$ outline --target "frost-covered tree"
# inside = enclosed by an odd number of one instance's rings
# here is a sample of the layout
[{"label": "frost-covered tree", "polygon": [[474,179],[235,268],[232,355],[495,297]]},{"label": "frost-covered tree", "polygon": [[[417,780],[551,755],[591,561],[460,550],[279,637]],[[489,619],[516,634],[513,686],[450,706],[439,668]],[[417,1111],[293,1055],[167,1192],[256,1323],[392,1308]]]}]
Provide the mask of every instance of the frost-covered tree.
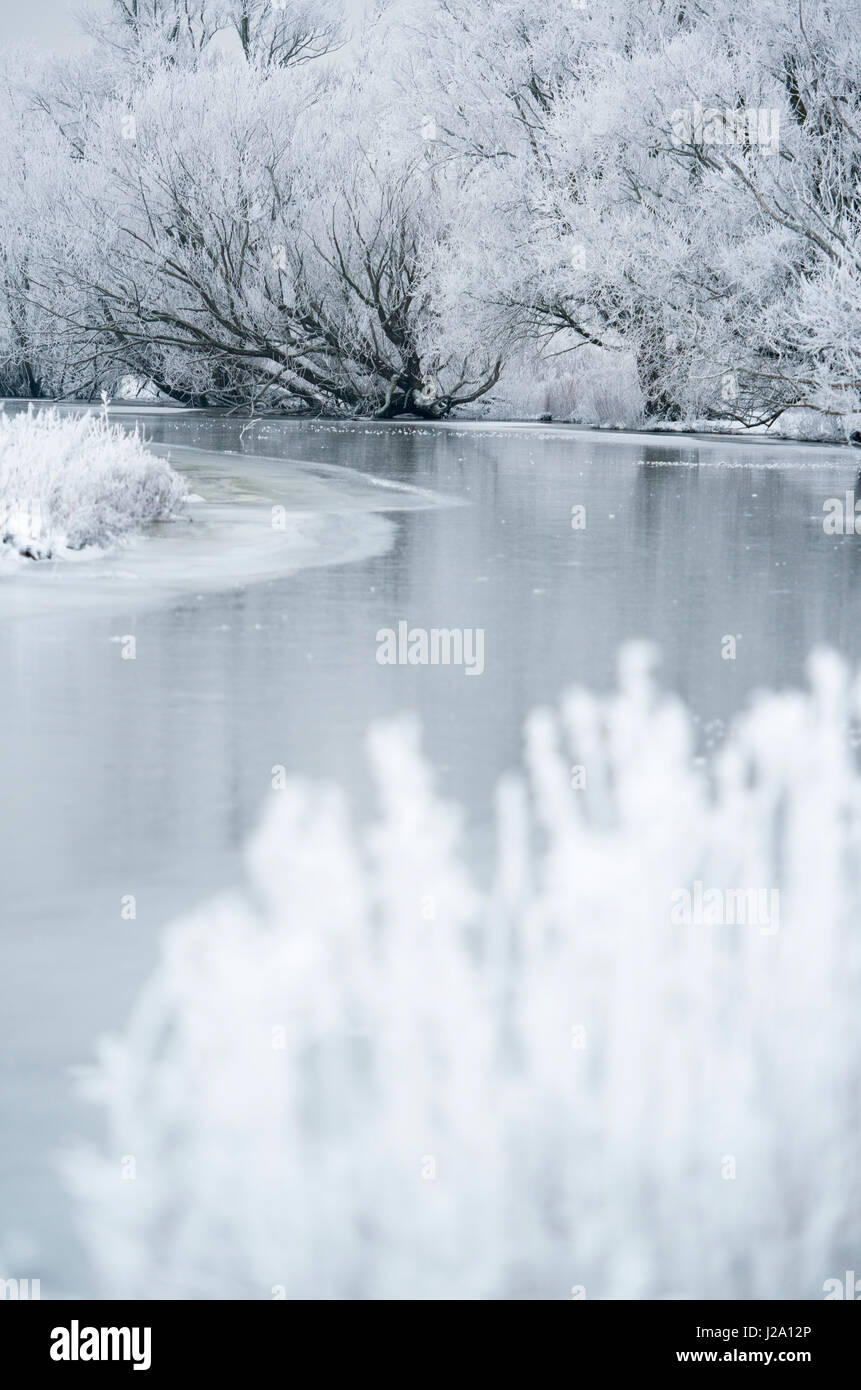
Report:
[{"label": "frost-covered tree", "polygon": [[[56,110],[49,113],[41,102],[33,101],[17,77],[14,57],[5,63],[0,74],[0,135],[5,153],[0,170],[0,395],[37,398],[83,391],[92,379],[75,351],[69,352],[57,330],[57,322],[44,301],[38,278],[43,271],[43,236],[47,214],[58,187],[61,173],[77,146],[76,133],[81,124],[79,112],[64,111],[58,102]],[[37,74],[47,87],[51,75],[47,66]]]},{"label": "frost-covered tree", "polygon": [[440,414],[488,389],[498,374],[498,352],[442,347],[429,290],[432,251],[452,235],[460,203],[456,178],[388,147],[384,136],[366,150],[353,135],[337,137],[332,130],[333,109],[348,132],[352,115],[361,116],[361,94],[326,71],[320,74],[226,64],[177,77],[173,67],[163,67],[128,99],[106,102],[87,134],[83,158],[62,185],[43,247],[43,277],[54,279],[53,309],[67,339],[111,343],[116,358],[180,400],[227,404],[300,404],[313,408]]},{"label": "frost-covered tree", "polygon": [[284,0],[220,0],[220,11],[224,25],[237,35],[244,57],[251,63],[264,67],[276,66],[283,67],[297,66],[327,55],[340,47],[345,36],[343,6],[336,0]]},{"label": "frost-covered tree", "polygon": [[[489,290],[536,338],[635,351],[648,407],[655,414],[694,412],[734,415],[748,423],[777,417],[788,405],[807,403],[825,409],[831,391],[845,411],[858,380],[848,361],[859,338],[851,322],[857,222],[858,43],[848,3],[817,10],[815,33],[803,10],[782,0],[766,0],[751,13],[720,3],[705,11],[673,4],[578,6],[556,0],[536,9],[520,1],[453,0],[419,7],[431,61],[404,65],[404,90],[413,82],[422,90],[422,105],[434,111],[440,155],[485,168],[492,212],[484,219],[483,256]],[[824,294],[834,305],[835,331],[815,329]]]},{"label": "frost-covered tree", "polygon": [[[851,419],[861,406],[859,198],[861,56],[851,0],[810,9],[789,0],[762,0],[743,14],[728,0],[703,9],[660,0],[575,4],[568,0],[391,0],[373,9],[346,57],[339,51],[349,32],[339,0],[116,0],[87,62],[47,65],[0,96],[0,119],[8,148],[28,150],[27,171],[7,173],[0,313],[7,361],[25,362],[46,351],[73,366],[67,390],[133,371],[183,401],[384,413],[442,414],[489,393],[512,357],[527,371],[552,355],[557,373],[583,349],[611,365],[634,362],[647,414],[658,417],[729,417],[746,424],[767,423],[799,404]],[[19,367],[19,389],[34,391],[46,375]],[[45,149],[44,178],[30,176]]]},{"label": "frost-covered tree", "polygon": [[207,50],[221,46],[241,53],[248,62],[260,67],[297,65],[331,53],[344,38],[344,6],[341,0],[113,0],[107,14],[93,13],[87,17],[86,26],[97,42],[132,64],[165,62],[192,65],[207,55]]},{"label": "frost-covered tree", "polygon": [[224,22],[220,0],[112,0],[106,15],[95,11],[85,17],[86,28],[100,46],[108,48],[114,55],[130,63],[192,61],[206,49]]}]

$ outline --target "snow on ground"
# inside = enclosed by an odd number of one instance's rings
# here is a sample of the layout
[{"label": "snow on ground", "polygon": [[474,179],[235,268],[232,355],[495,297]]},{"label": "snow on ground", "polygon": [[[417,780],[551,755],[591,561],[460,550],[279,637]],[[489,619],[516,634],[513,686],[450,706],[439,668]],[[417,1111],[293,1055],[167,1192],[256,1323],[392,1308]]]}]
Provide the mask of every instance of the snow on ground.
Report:
[{"label": "snow on ground", "polygon": [[64,557],[91,547],[108,548],[136,533],[148,523],[169,519],[178,513],[187,497],[187,485],[168,463],[149,452],[137,430],[132,433],[109,423],[103,415],[62,416],[54,409],[37,413],[33,411],[9,417],[0,411],[0,553],[5,551],[35,560]]}]

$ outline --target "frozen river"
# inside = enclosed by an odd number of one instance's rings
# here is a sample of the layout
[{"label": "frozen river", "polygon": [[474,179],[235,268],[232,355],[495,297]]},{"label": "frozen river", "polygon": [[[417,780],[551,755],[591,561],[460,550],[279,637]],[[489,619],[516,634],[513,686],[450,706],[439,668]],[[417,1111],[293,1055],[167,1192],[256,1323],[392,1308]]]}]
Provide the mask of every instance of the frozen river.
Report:
[{"label": "frozen river", "polygon": [[[475,856],[482,856],[494,782],[519,759],[523,718],[573,685],[610,688],[620,643],[649,638],[662,649],[662,679],[688,702],[707,750],[757,687],[800,685],[810,648],[825,642],[855,661],[861,654],[861,541],[823,531],[823,505],[854,489],[859,464],[852,451],[787,444],[591,433],[558,427],[299,424],[123,410],[116,417],[141,424],[200,495],[190,526],[170,526],[126,551],[57,572],[0,576],[0,957],[0,1112],[0,1250],[10,1271],[41,1278],[43,1296],[85,1293],[91,1286],[57,1168],[58,1155],[99,1123],[73,1091],[71,1070],[91,1057],[95,1037],[122,1024],[167,922],[238,878],[240,850],[271,793],[273,767],[339,781],[361,809],[367,791],[362,739],[371,720],[402,710],[417,710],[441,789],[468,808]],[[484,673],[473,680],[458,666],[383,666],[377,662],[377,632],[409,627],[484,630]]]}]

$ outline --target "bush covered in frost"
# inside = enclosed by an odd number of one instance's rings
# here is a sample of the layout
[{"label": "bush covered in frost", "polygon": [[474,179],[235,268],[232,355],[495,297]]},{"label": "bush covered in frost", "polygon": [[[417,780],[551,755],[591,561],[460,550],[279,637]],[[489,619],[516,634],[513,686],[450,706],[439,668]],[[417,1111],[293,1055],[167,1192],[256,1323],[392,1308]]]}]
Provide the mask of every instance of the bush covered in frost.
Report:
[{"label": "bush covered in frost", "polygon": [[[570,694],[559,711],[537,710],[526,725],[525,768],[498,788],[496,882],[486,890],[466,867],[462,816],[438,798],[412,724],[376,728],[368,745],[379,794],[375,821],[363,830],[338,790],[296,780],[277,793],[248,851],[248,888],[174,925],[122,1039],[105,1042],[88,1088],[107,1110],[110,1137],[101,1152],[80,1151],[69,1164],[90,1250],[106,1296],[412,1298],[589,1297],[823,1298],[823,1281],[856,1267],[861,1240],[857,1179],[861,957],[861,778],[848,734],[860,702],[837,659],[823,655],[811,666],[812,692],[761,696],[705,766],[695,755],[690,717],[677,701],[659,696],[640,657],[627,655],[618,695]],[[767,910],[759,922],[728,911],[730,891],[768,890]],[[723,922],[697,912],[697,883],[721,894]],[[685,891],[694,901],[689,921],[678,919]]]},{"label": "bush covered in frost", "polygon": [[167,463],[148,452],[138,432],[130,433],[95,414],[61,416],[55,409],[34,413],[31,408],[26,414],[0,415],[0,542],[31,559],[51,558],[89,547],[107,547],[132,535],[148,523],[175,516],[187,493],[186,483]]}]

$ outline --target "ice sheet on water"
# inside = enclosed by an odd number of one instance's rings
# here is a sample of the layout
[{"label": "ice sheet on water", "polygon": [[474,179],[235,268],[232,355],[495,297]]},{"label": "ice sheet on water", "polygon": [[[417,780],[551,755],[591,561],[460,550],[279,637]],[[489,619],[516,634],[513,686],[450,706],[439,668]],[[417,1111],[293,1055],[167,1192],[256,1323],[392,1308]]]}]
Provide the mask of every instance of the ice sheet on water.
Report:
[{"label": "ice sheet on water", "polygon": [[[525,729],[524,767],[498,787],[496,877],[489,889],[470,868],[462,813],[439,798],[413,722],[374,728],[368,743],[378,802],[369,827],[357,821],[340,789],[295,779],[274,791],[247,857],[247,886],[168,929],[157,966],[122,1037],[105,1042],[87,1087],[108,1113],[105,1149],[80,1152],[68,1165],[89,1247],[106,1296],[253,1297],[563,1298],[584,1287],[587,1297],[822,1297],[823,1281],[857,1265],[861,1226],[857,1197],[861,855],[861,779],[851,737],[860,694],[835,656],[815,657],[809,693],[762,694],[705,764],[695,753],[688,711],[656,690],[642,649],[623,654],[618,694],[569,693],[558,710],[535,710]],[[706,891],[775,890],[763,920],[679,920],[672,905],[699,883]],[[120,1180],[131,1157],[136,1180]]]},{"label": "ice sheet on water", "polygon": [[148,523],[173,517],[181,509],[187,493],[186,483],[165,461],[150,454],[136,429],[132,434],[97,414],[61,415],[56,410],[30,411],[9,417],[0,410],[0,557],[6,552],[32,560],[67,557],[91,547],[107,548],[140,531]]}]

